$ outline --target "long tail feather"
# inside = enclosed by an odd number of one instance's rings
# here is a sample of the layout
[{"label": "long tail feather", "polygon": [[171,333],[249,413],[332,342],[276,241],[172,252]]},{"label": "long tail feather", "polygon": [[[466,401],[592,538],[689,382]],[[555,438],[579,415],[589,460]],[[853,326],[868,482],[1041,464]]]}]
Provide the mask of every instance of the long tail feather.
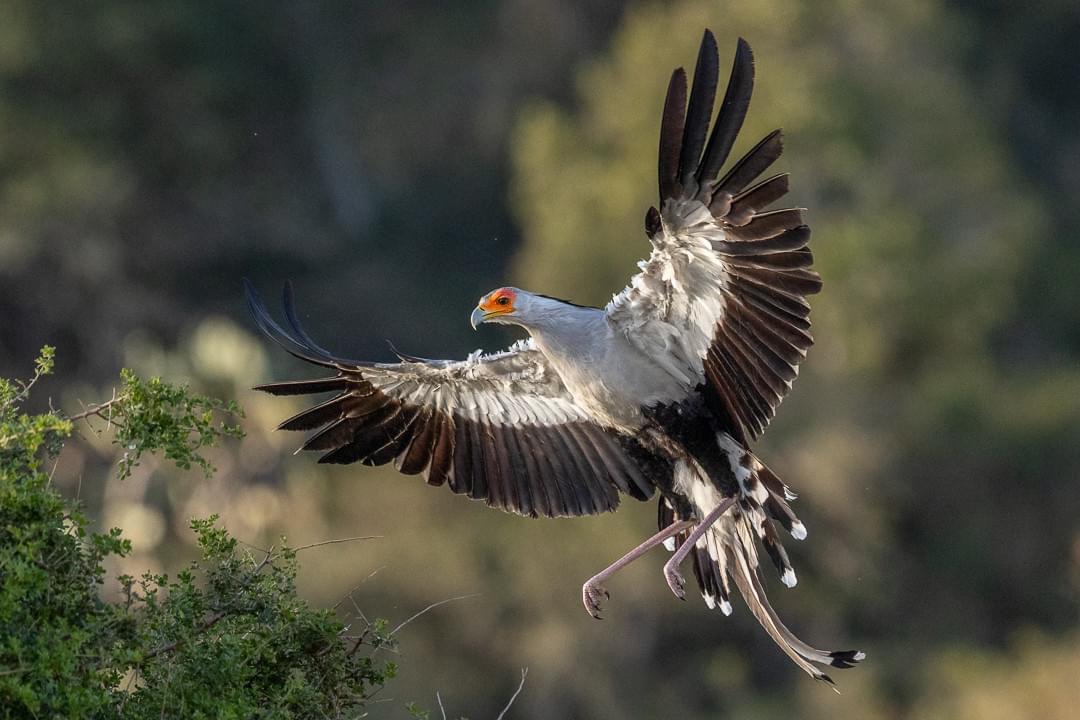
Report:
[{"label": "long tail feather", "polygon": [[[761,578],[757,542],[761,541],[786,586],[793,587],[796,582],[794,570],[770,514],[797,538],[805,537],[805,529],[787,503],[796,495],[751,452],[728,436],[720,435],[717,443],[727,457],[738,488],[738,501],[730,511],[720,517],[710,531],[703,535],[690,555],[702,595],[710,608],[719,606],[725,614],[731,614],[729,579],[733,581],[751,612],[766,632],[786,655],[811,677],[833,684],[832,680],[818,665],[848,669],[864,659],[866,654],[857,650],[828,651],[813,647],[796,636],[782,621],[768,600]],[[664,527],[676,520],[676,513],[662,501],[658,520]],[[687,540],[687,533],[674,536],[673,550]],[[696,497],[713,497],[720,502],[720,495],[713,489]],[[696,507],[698,513],[707,514],[712,507]],[[695,482],[711,482],[704,477]]]},{"label": "long tail feather", "polygon": [[790,657],[793,662],[813,678],[834,684],[829,676],[817,668],[792,645],[789,639],[774,620],[775,614],[765,594],[759,590],[760,586],[756,576],[756,568],[752,566],[744,548],[728,545],[725,549],[727,555],[729,570],[747,605],[751,612],[782,651]]},{"label": "long tail feather", "polygon": [[764,589],[758,576],[752,573],[750,579],[758,596],[764,599],[762,607],[785,641],[799,654],[805,659],[809,661],[839,668],[848,668],[859,662],[865,658],[865,653],[857,650],[830,651],[817,649],[801,640],[785,626],[772,606],[768,603]]}]

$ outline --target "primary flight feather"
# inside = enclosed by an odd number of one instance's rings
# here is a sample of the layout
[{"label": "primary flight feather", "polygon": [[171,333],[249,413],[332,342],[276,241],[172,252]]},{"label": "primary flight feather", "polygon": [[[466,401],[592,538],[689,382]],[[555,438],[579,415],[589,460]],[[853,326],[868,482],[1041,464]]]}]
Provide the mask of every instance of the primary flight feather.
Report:
[{"label": "primary flight feather", "polygon": [[766,550],[787,587],[797,581],[774,521],[798,540],[807,532],[788,504],[795,495],[747,446],[766,429],[811,345],[808,297],[822,287],[807,246],[811,234],[799,209],[766,209],[788,192],[788,174],[775,174],[755,183],[782,153],[781,131],[770,133],[722,174],[748,108],[754,80],[752,49],[740,38],[726,92],[710,134],[720,64],[714,35],[705,31],[688,100],[686,72],[673,72],[663,110],[659,150],[659,206],[648,209],[644,225],[653,250],[630,282],[604,309],[585,307],[508,286],[485,295],[471,314],[471,324],[498,323],[522,326],[530,336],[501,353],[474,354],[459,362],[401,356],[399,363],[363,362],[336,357],[313,341],[298,321],[289,284],[284,291],[285,328],[273,319],[250,284],[246,284],[249,307],[261,329],[294,356],[332,371],[330,378],[265,384],[257,388],[276,395],[336,393],[329,399],[282,422],[280,430],[315,431],[300,449],[322,452],[319,462],[385,464],[501,509],[529,516],[577,516],[615,510],[623,493],[644,501],[658,494],[659,532],[583,585],[583,602],[597,618],[610,575],[660,543],[674,553],[663,569],[666,581],[677,597],[685,597],[679,566],[689,557],[705,603],[730,615],[732,582],[767,633],[796,664],[816,679],[830,680],[818,666],[849,667],[865,657],[860,651],[820,651],[797,638],[781,621],[767,599],[759,573],[758,543]]}]

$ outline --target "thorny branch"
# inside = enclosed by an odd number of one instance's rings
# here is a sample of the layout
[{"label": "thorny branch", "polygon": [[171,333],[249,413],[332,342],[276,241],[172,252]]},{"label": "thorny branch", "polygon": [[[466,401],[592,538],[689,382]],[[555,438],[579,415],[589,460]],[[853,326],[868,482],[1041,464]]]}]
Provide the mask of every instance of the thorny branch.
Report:
[{"label": "thorny branch", "polygon": [[[344,595],[333,607],[335,611],[347,600],[352,601],[355,608],[356,606],[352,596],[361,586],[383,569],[386,567],[384,566],[380,566],[371,572]],[[359,608],[355,609],[359,612]],[[364,614],[360,613],[361,617]]]},{"label": "thorny branch", "polygon": [[120,423],[112,418],[112,407],[116,404],[122,402],[127,399],[126,395],[122,394],[118,396],[114,387],[111,399],[103,403],[97,405],[85,406],[83,412],[77,413],[68,417],[69,421],[74,422],[95,416],[105,420],[111,428],[112,425],[120,425]]},{"label": "thorny branch", "polygon": [[13,381],[19,385],[19,391],[6,402],[3,406],[16,405],[25,401],[29,396],[31,388],[44,376],[51,373],[52,365],[52,359],[51,355],[46,355],[43,349],[43,356],[37,363],[34,375],[29,381],[24,381],[17,379]]}]

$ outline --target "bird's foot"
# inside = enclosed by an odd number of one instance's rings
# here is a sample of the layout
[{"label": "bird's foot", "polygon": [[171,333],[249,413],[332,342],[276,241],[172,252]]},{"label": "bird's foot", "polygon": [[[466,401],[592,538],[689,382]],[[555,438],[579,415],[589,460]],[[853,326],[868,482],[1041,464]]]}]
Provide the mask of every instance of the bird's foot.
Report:
[{"label": "bird's foot", "polygon": [[669,587],[675,596],[682,600],[686,600],[685,583],[683,576],[679,573],[678,568],[670,563],[664,565],[664,577]]},{"label": "bird's foot", "polygon": [[591,616],[596,619],[602,619],[600,614],[601,606],[601,601],[610,599],[610,595],[602,585],[594,578],[586,582],[582,588],[582,598],[586,609]]}]

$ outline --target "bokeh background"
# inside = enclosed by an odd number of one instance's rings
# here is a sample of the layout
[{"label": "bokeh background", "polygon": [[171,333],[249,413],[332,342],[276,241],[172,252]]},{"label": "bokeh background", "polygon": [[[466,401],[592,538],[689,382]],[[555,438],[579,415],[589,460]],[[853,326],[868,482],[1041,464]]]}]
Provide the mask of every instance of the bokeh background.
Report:
[{"label": "bokeh background", "polygon": [[[176,569],[193,555],[186,519],[217,512],[237,536],[260,545],[284,534],[296,545],[361,534],[383,539],[313,548],[301,554],[303,592],[314,603],[333,606],[349,594],[366,614],[401,621],[432,602],[476,593],[433,610],[402,630],[401,672],[371,716],[404,718],[406,700],[433,708],[438,690],[449,713],[494,718],[529,667],[514,718],[1073,718],[1080,706],[1080,57],[1080,6],[1070,0],[1017,4],[957,0],[677,2],[665,3],[566,0],[441,3],[117,0],[81,4],[7,0],[0,4],[0,375],[26,376],[39,345],[59,346],[58,376],[37,399],[68,409],[107,397],[122,365],[242,401],[248,439],[215,452],[216,478],[178,474],[150,460],[123,484],[107,478],[112,448],[92,432],[68,447],[54,479],[107,525],[124,526],[137,551],[119,570]],[[629,501],[618,514],[577,520],[523,520],[380,468],[326,468],[291,453],[301,438],[270,431],[300,404],[247,391],[257,381],[313,374],[254,334],[241,298],[240,277],[248,276],[270,297],[291,277],[309,330],[342,355],[391,359],[385,338],[411,354],[452,357],[514,339],[501,329],[469,330],[467,316],[482,292],[511,283],[585,303],[603,304],[647,251],[641,217],[655,195],[655,148],[663,90],[672,67],[691,64],[704,26],[717,31],[726,68],[740,34],[756,49],[758,84],[740,149],[782,124],[796,203],[807,207],[825,291],[814,299],[816,347],[758,452],[797,490],[810,539],[790,546],[802,582],[790,592],[768,577],[774,603],[795,630],[817,645],[865,648],[870,659],[857,670],[838,673],[842,696],[806,679],[777,651],[741,605],[731,619],[671,597],[660,576],[661,552],[617,577],[605,621],[589,619],[579,601],[580,582],[654,529],[654,506]]]}]

